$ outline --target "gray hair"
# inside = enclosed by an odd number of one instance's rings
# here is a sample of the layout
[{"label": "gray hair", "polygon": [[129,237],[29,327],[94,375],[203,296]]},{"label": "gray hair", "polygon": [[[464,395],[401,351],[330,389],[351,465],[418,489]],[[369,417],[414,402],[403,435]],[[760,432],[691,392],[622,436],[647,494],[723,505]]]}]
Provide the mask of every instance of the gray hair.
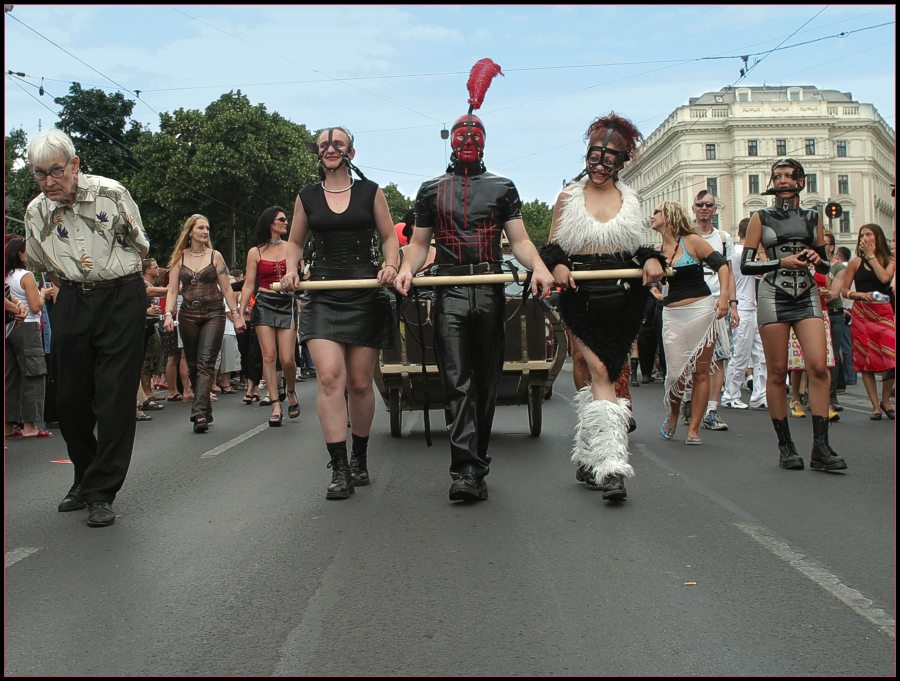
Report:
[{"label": "gray hair", "polygon": [[55,128],[38,134],[27,146],[27,158],[30,165],[46,163],[56,158],[59,154],[63,154],[66,163],[76,156],[75,147],[70,137],[61,130]]}]

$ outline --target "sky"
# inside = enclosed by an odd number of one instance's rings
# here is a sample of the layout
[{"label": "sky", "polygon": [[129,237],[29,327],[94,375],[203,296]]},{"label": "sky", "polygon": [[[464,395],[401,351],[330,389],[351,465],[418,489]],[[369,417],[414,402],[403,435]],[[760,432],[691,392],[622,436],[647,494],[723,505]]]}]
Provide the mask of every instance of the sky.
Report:
[{"label": "sky", "polygon": [[486,127],[485,164],[490,171],[513,179],[524,202],[537,199],[552,205],[566,179],[574,177],[583,166],[584,133],[592,119],[613,111],[632,120],[647,138],[677,107],[702,94],[728,86],[805,85],[851,93],[856,101],[873,104],[888,124],[895,128],[895,5],[589,6],[553,5],[382,5],[378,6],[270,5],[15,5],[5,15],[5,132],[22,127],[29,137],[56,124],[59,107],[52,98],[68,95],[70,83],[122,93],[136,102],[132,117],[153,131],[159,130],[159,114],[183,108],[203,110],[227,91],[240,90],[250,101],[312,130],[341,124],[356,136],[356,163],[368,178],[383,186],[392,183],[412,199],[421,183],[445,171],[450,150],[440,131],[468,111],[466,82],[470,68],[483,57],[500,64],[505,75],[494,79],[478,112]]}]

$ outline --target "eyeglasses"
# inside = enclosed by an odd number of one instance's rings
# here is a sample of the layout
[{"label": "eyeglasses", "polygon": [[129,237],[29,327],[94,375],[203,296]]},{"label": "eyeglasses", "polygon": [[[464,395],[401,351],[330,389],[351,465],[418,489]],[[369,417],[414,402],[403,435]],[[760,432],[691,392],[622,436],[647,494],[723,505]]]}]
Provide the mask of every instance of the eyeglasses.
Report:
[{"label": "eyeglasses", "polygon": [[696,202],[695,204],[694,202],[694,207],[701,208],[711,208],[715,207],[715,203],[713,202]]},{"label": "eyeglasses", "polygon": [[655,215],[662,213],[662,210],[660,209],[655,209],[652,214]]},{"label": "eyeglasses", "polygon": [[288,221],[289,220],[285,217],[283,216],[275,219],[275,221],[278,221],[283,223],[287,223]]},{"label": "eyeglasses", "polygon": [[65,169],[68,165],[71,159],[68,159],[64,165],[55,167],[48,171],[36,170],[32,170],[31,174],[36,181],[45,181],[49,177],[56,179],[63,177]]}]

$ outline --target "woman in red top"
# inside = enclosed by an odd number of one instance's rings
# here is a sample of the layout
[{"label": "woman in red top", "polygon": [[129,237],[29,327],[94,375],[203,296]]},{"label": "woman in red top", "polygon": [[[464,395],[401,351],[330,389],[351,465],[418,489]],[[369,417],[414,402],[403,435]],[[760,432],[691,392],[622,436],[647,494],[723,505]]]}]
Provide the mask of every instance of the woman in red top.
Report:
[{"label": "woman in red top", "polygon": [[280,281],[287,271],[286,266],[287,249],[283,238],[288,234],[288,222],[284,209],[279,206],[272,206],[263,211],[257,222],[256,245],[249,250],[246,260],[246,275],[241,297],[240,316],[256,291],[252,320],[258,337],[263,363],[263,373],[268,392],[268,401],[272,406],[272,412],[268,422],[269,426],[280,426],[283,418],[281,402],[284,398],[277,389],[276,358],[280,361],[288,399],[288,414],[291,419],[299,417],[300,408],[295,389],[296,381],[295,347],[297,342],[295,304],[292,296],[277,293],[271,289],[272,284]]}]

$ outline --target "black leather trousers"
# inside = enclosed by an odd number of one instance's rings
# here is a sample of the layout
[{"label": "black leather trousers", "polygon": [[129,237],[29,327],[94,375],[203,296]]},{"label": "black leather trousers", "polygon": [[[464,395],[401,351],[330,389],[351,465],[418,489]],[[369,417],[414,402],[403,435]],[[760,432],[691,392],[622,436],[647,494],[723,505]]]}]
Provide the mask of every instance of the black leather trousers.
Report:
[{"label": "black leather trousers", "polygon": [[212,412],[210,398],[210,393],[216,368],[216,361],[222,345],[225,325],[224,307],[212,309],[197,309],[183,306],[178,313],[179,326],[194,396],[191,412],[191,421],[200,416],[209,418]]},{"label": "black leather trousers", "polygon": [[445,414],[451,449],[451,476],[455,479],[466,474],[480,478],[487,475],[491,458],[487,455],[495,408],[499,379],[503,368],[505,295],[502,285],[465,285],[437,288],[434,314],[436,358],[440,369],[446,397]]}]

